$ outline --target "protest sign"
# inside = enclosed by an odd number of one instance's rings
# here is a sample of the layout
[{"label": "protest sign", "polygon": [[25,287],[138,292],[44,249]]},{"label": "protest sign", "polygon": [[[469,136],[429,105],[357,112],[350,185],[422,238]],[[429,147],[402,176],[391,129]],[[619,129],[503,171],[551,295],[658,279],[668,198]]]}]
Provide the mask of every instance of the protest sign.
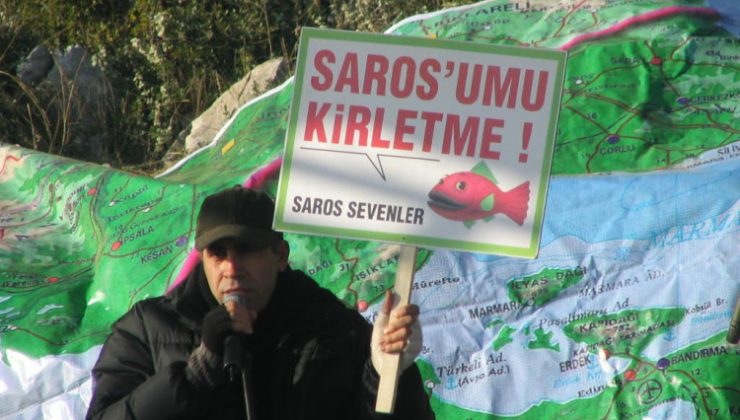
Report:
[{"label": "protest sign", "polygon": [[[402,243],[396,280],[394,307],[410,302],[416,246],[439,247],[533,258],[537,255],[565,63],[565,53],[547,50],[492,46],[426,39],[305,28],[302,33],[281,175],[276,202],[275,229],[283,231]],[[388,413],[393,412],[402,355],[384,355],[376,411]]]},{"label": "protest sign", "polygon": [[565,52],[306,28],[302,34],[282,172],[278,191],[275,224],[277,230],[535,258],[537,253],[565,63]]}]

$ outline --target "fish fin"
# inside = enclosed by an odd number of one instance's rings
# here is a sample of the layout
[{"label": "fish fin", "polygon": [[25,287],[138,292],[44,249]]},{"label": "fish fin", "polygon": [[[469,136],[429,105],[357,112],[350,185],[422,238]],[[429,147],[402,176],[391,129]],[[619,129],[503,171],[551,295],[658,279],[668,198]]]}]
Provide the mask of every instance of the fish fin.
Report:
[{"label": "fish fin", "polygon": [[463,223],[466,228],[469,229],[473,226],[475,222],[473,221],[464,221]]},{"label": "fish fin", "polygon": [[497,202],[497,210],[510,218],[521,226],[526,218],[527,214],[530,194],[530,185],[528,180],[508,192],[502,192]]},{"label": "fish fin", "polygon": [[480,209],[483,211],[487,212],[491,211],[494,207],[495,199],[494,194],[491,194],[487,196],[480,202]]},{"label": "fish fin", "polygon": [[485,163],[485,162],[481,161],[472,168],[471,172],[484,177],[491,181],[495,184],[497,184],[495,177],[491,171]]}]

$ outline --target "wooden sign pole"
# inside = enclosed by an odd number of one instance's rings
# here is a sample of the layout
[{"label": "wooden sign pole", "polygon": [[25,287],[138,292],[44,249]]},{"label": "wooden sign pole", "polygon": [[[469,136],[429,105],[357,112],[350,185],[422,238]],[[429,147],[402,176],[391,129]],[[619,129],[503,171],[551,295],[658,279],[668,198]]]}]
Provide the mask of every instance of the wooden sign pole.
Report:
[{"label": "wooden sign pole", "polygon": [[[380,379],[376,403],[376,412],[392,414],[394,410],[398,379],[401,373],[400,368],[402,353],[397,354],[384,354],[382,368],[380,372]],[[410,303],[412,281],[413,282],[415,263],[418,247],[409,245],[402,245],[398,265],[394,289],[395,291],[394,296],[393,309],[401,305]]]}]

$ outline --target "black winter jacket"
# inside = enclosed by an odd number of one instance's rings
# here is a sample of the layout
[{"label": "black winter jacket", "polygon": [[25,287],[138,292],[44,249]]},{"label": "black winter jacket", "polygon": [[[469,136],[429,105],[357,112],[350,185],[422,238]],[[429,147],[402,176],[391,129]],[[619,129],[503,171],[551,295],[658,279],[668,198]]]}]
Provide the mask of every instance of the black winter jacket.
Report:
[{"label": "black winter jacket", "polygon": [[[423,420],[434,418],[416,365],[405,370],[399,380],[394,416],[376,414],[374,410],[378,381],[378,376],[370,361],[371,326],[357,313],[347,308],[334,296],[303,273],[289,269],[279,276],[274,294],[269,304],[260,314],[249,342],[253,356],[252,385],[256,420],[394,419]],[[200,326],[204,315],[217,303],[209,293],[202,267],[198,267],[189,278],[170,295],[141,301],[115,323],[93,370],[94,390],[87,419],[244,419],[245,415],[241,387],[226,381],[216,389],[199,388],[188,381],[185,370],[189,355],[200,345]]]}]

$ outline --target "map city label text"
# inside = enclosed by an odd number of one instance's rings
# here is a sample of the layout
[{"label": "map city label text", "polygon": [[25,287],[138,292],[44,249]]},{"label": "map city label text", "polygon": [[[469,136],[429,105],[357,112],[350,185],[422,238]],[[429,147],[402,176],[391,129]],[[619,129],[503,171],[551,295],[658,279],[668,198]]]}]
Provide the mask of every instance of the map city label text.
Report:
[{"label": "map city label text", "polygon": [[423,280],[415,281],[412,285],[412,290],[425,289],[425,288],[442,286],[452,284],[459,283],[461,279],[458,277],[444,277],[440,279],[430,280],[427,281]]},{"label": "map city label text", "polygon": [[637,314],[634,313],[627,316],[618,318],[605,319],[601,319],[587,323],[587,324],[580,325],[578,330],[580,333],[589,332],[595,329],[603,329],[610,328],[625,329],[629,325],[638,321],[639,318]]},{"label": "map city label text", "polygon": [[135,232],[122,237],[121,240],[122,243],[126,243],[140,238],[147,235],[151,234],[155,230],[153,226],[147,226],[149,227],[142,228]]},{"label": "map city label text", "polygon": [[466,363],[464,362],[457,366],[453,365],[444,366],[436,367],[437,375],[441,377],[442,375],[450,376],[473,372],[482,368],[483,366],[480,359],[476,358],[472,363]]},{"label": "map city label text", "polygon": [[606,315],[606,309],[599,309],[597,310],[592,310],[581,312],[570,312],[566,317],[554,319],[552,318],[541,318],[539,321],[538,328],[557,326],[563,326],[571,323],[588,317],[601,316]]},{"label": "map city label text", "polygon": [[596,386],[593,386],[588,388],[584,390],[579,390],[578,393],[578,397],[580,398],[585,397],[596,394],[606,389],[606,385],[600,385]]},{"label": "map city label text", "polygon": [[165,255],[171,254],[174,249],[174,245],[168,245],[163,248],[153,250],[149,252],[142,256],[140,260],[141,264],[144,264],[155,260]]},{"label": "map city label text", "polygon": [[701,304],[695,304],[692,308],[685,308],[686,314],[694,314],[703,312],[711,308],[712,304],[711,305],[711,301],[707,301]]},{"label": "map city label text", "polygon": [[589,354],[590,355],[580,356],[573,359],[562,362],[559,363],[559,367],[561,372],[565,372],[573,370],[584,367],[590,365],[593,361],[593,356]]},{"label": "map city label text", "polygon": [[696,360],[705,358],[723,355],[727,355],[727,347],[723,345],[719,345],[698,350],[684,352],[670,358],[671,365],[679,363]]},{"label": "map city label text", "polygon": [[585,297],[589,295],[592,299],[599,295],[608,292],[615,291],[624,287],[629,287],[640,283],[640,280],[636,277],[632,277],[625,279],[619,279],[615,281],[608,282],[595,286],[586,286],[580,290],[580,295]]},{"label": "map city label text", "polygon": [[398,263],[399,255],[398,253],[392,257],[381,261],[374,265],[362,270],[354,275],[355,279],[363,280],[370,279],[373,275],[377,275],[381,273],[383,269],[384,269]]},{"label": "map city label text", "polygon": [[501,303],[494,303],[496,304],[482,306],[471,309],[468,310],[469,317],[472,319],[476,319],[487,316],[499,314],[505,312],[514,311],[520,309],[523,305],[517,302],[513,301]]}]

